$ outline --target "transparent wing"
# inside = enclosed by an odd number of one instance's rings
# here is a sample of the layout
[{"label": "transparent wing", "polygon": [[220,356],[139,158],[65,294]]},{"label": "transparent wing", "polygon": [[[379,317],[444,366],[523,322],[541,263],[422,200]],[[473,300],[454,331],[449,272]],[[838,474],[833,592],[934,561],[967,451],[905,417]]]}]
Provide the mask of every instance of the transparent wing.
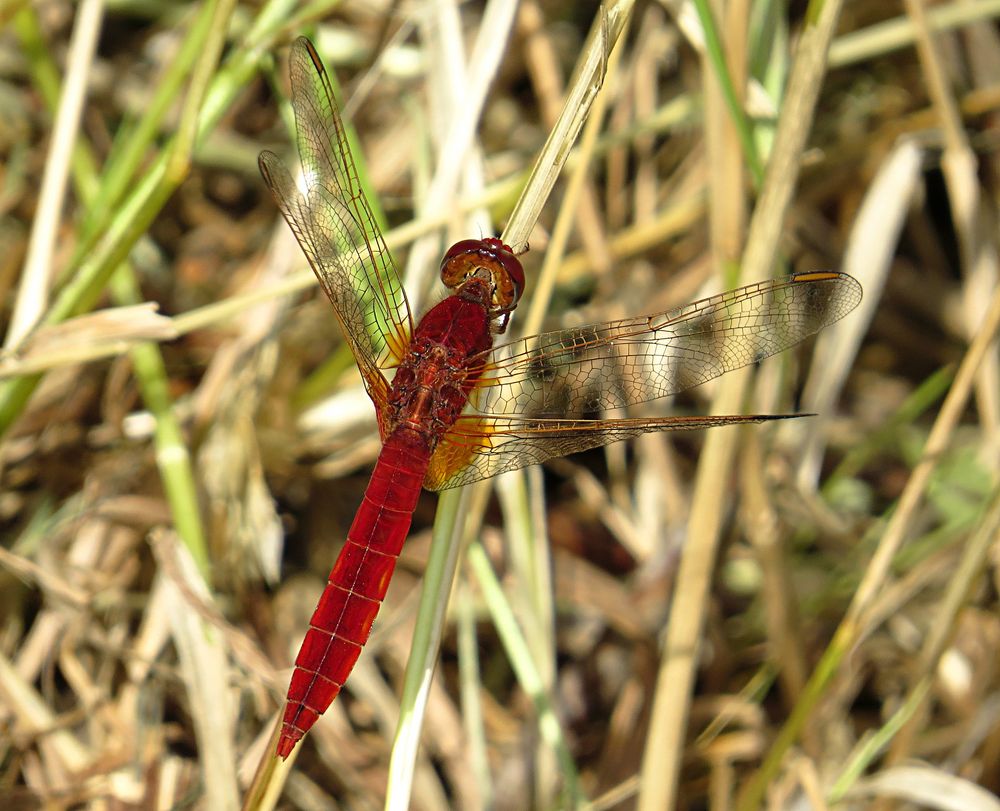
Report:
[{"label": "transparent wing", "polygon": [[734,369],[751,364],[794,345],[850,312],[862,299],[861,285],[849,275],[833,272],[810,272],[739,288],[661,314],[559,330],[526,338],[484,354],[479,362],[481,379],[470,402],[482,414],[534,418],[570,418],[641,403],[689,389]]},{"label": "transparent wing", "polygon": [[765,416],[707,416],[609,420],[579,418],[677,393],[791,347],[854,309],[863,296],[860,284],[848,275],[831,272],[812,272],[744,287],[657,315],[555,331],[530,337],[484,355],[477,373],[483,375],[470,403],[480,412],[463,415],[441,441],[433,456],[424,486],[434,490],[462,485],[505,472],[653,431],[690,429],[782,418]]},{"label": "transparent wing", "polygon": [[317,52],[306,38],[298,38],[292,45],[289,65],[293,105],[303,182],[298,186],[281,160],[271,151],[262,152],[259,161],[261,172],[283,214],[332,304],[376,406],[381,409],[388,386],[380,370],[397,365],[406,349],[412,329],[412,319],[399,277],[373,213],[361,187],[328,76]]},{"label": "transparent wing", "polygon": [[551,459],[595,448],[650,432],[699,429],[728,425],[790,418],[802,415],[688,416],[642,419],[582,420],[552,419],[532,419],[463,415],[445,436],[433,454],[423,485],[430,490],[441,490],[464,485]]}]

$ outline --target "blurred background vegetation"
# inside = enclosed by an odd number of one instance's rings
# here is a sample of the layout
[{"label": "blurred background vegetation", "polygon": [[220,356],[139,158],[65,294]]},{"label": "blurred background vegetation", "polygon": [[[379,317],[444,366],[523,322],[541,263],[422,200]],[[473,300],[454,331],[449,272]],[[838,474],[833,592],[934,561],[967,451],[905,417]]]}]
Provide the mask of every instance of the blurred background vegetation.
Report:
[{"label": "blurred background vegetation", "polygon": [[[637,413],[703,413],[726,402],[739,413],[818,412],[812,419],[721,430],[717,454],[704,434],[655,435],[545,465],[487,491],[470,507],[471,556],[460,567],[416,758],[410,808],[601,808],[994,808],[1000,785],[1000,620],[998,602],[1000,420],[997,155],[1000,100],[1000,1],[613,3],[606,19],[629,13],[613,56],[588,33],[600,27],[598,3],[207,2],[8,0],[0,8],[0,432],[0,776],[9,807],[237,808],[268,748],[300,638],[360,500],[379,446],[374,414],[330,310],[257,173],[260,149],[292,155],[285,55],[294,36],[309,34],[338,80],[360,167],[417,310],[443,295],[434,278],[442,250],[457,238],[500,233],[562,106],[575,66],[598,49],[607,75],[589,143],[574,154],[527,238],[528,291],[517,317],[534,330],[662,311],[748,280],[743,272],[836,269],[855,274],[866,290],[862,306],[815,342],[762,363],[745,389],[707,386]],[[254,807],[378,808],[399,782],[389,763],[437,497],[425,493],[372,639],[346,689],[309,736],[291,773],[258,776]],[[558,732],[538,722],[551,709]]]}]

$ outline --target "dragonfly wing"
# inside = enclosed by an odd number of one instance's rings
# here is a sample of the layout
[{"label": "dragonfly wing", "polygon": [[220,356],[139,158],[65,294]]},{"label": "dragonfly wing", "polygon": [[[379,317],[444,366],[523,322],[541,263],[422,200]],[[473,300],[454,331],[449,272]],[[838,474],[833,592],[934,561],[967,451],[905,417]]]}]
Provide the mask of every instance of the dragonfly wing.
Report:
[{"label": "dragonfly wing", "polygon": [[292,45],[289,65],[293,105],[297,128],[297,142],[302,171],[301,184],[297,184],[278,156],[268,151],[262,152],[258,163],[283,215],[297,239],[319,281],[331,301],[376,405],[383,403],[386,386],[381,370],[399,364],[412,334],[412,320],[404,291],[375,217],[361,187],[328,76],[314,47],[303,37]]},{"label": "dragonfly wing", "polygon": [[551,459],[595,448],[650,432],[699,429],[742,423],[752,423],[791,418],[802,415],[678,416],[672,417],[600,420],[540,419],[462,415],[442,439],[431,458],[423,486],[430,490],[441,490],[464,485]]},{"label": "dragonfly wing", "polygon": [[739,367],[748,365],[792,346],[850,312],[862,299],[861,285],[849,275],[833,272],[810,272],[736,289],[661,314],[553,331],[523,339],[486,354],[481,361],[480,382],[470,401],[480,413],[533,418],[575,417],[633,405],[686,390]]}]

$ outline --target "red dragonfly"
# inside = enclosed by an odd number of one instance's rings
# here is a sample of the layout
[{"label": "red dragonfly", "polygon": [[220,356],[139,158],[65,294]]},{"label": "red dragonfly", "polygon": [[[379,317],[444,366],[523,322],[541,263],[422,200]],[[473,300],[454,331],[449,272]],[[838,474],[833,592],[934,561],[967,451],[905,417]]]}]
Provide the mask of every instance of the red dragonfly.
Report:
[{"label": "red dragonfly", "polygon": [[[780,418],[760,415],[601,419],[599,413],[677,393],[786,349],[849,313],[861,301],[861,286],[852,277],[834,272],[810,272],[748,286],[654,315],[546,332],[493,350],[494,337],[503,333],[525,287],[524,270],[509,246],[494,238],[461,240],[448,250],[441,263],[442,281],[454,292],[427,312],[415,329],[401,283],[360,183],[324,65],[310,42],[302,37],[291,46],[290,79],[303,181],[298,185],[275,153],[262,152],[259,169],[334,308],[376,409],[383,446],[363,500],[310,623],[291,677],[277,754],[284,759],[340,692],[365,644],[408,531],[421,488],[442,490],[649,432],[707,427]],[[383,372],[396,368],[391,384]]]}]

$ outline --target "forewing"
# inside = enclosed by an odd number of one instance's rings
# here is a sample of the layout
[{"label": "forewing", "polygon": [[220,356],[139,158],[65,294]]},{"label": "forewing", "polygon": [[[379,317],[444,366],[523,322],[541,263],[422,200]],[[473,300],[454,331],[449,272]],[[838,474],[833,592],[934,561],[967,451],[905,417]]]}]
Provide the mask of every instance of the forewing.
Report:
[{"label": "forewing", "polygon": [[289,68],[302,174],[302,185],[297,185],[281,160],[273,152],[262,152],[258,163],[277,203],[332,304],[376,405],[382,404],[387,383],[379,370],[397,365],[408,346],[412,325],[409,308],[396,270],[373,213],[361,187],[328,76],[310,41],[300,37],[291,47]]},{"label": "forewing", "polygon": [[736,289],[661,314],[554,331],[526,338],[486,354],[481,360],[480,384],[469,402],[484,415],[535,419],[576,417],[641,403],[689,389],[736,368],[748,365],[792,346],[850,312],[861,301],[861,285],[849,275],[833,272],[810,272]]},{"label": "forewing", "polygon": [[585,420],[559,419],[530,419],[469,415],[463,415],[443,438],[432,456],[424,484],[428,490],[441,490],[464,485],[551,459],[595,448],[650,432],[698,429],[743,423],[750,423],[789,418],[785,416],[750,415],[744,416],[683,416],[643,419]]}]

